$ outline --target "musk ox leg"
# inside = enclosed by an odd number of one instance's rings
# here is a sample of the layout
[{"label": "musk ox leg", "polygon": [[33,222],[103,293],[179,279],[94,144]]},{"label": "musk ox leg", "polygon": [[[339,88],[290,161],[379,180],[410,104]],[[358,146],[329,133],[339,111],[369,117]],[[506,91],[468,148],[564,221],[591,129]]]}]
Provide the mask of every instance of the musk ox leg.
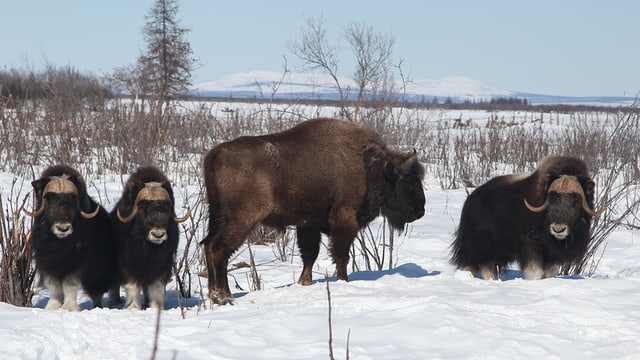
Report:
[{"label": "musk ox leg", "polygon": [[110,288],[109,293],[109,297],[111,306],[116,305],[122,304],[122,300],[120,296],[120,286],[118,285],[114,285]]},{"label": "musk ox leg", "polygon": [[62,283],[58,280],[50,276],[44,275],[44,282],[49,292],[49,299],[45,308],[47,310],[56,310],[62,307],[63,299],[64,296],[63,293]]},{"label": "musk ox leg", "polygon": [[145,288],[144,289],[145,303],[145,307],[150,307],[156,309],[163,310],[164,308],[165,285],[164,281],[158,279]]},{"label": "musk ox leg", "polygon": [[102,300],[103,294],[101,293],[96,293],[92,294],[88,294],[91,299],[93,308],[102,308]]},{"label": "musk ox leg", "polygon": [[126,298],[124,309],[132,309],[137,310],[141,309],[140,297],[140,293],[141,289],[137,284],[133,282],[129,282],[124,285],[125,290]]},{"label": "musk ox leg", "polygon": [[63,279],[62,284],[63,294],[64,300],[62,308],[69,311],[79,311],[80,309],[77,302],[77,293],[81,286],[80,281],[78,277],[74,275],[68,276]]},{"label": "musk ox leg", "polygon": [[532,260],[525,263],[521,266],[523,274],[525,279],[530,280],[538,280],[543,278],[544,272],[541,263],[537,260]]},{"label": "musk ox leg", "polygon": [[549,278],[556,277],[558,274],[560,269],[560,265],[556,264],[549,264],[544,267],[544,271],[543,278]]},{"label": "musk ox leg", "polygon": [[482,279],[487,280],[495,280],[496,277],[493,275],[497,275],[496,272],[496,265],[493,263],[485,263],[487,264],[483,264],[478,267],[478,271],[476,276],[479,275]]},{"label": "musk ox leg", "polygon": [[313,266],[317,258],[319,252],[321,237],[320,231],[308,229],[304,229],[299,227],[297,229],[297,242],[303,262],[303,270],[299,278],[298,283],[302,285],[312,285],[312,272]]},{"label": "musk ox leg", "polygon": [[359,228],[357,223],[355,210],[344,208],[332,213],[329,220],[330,229],[329,233],[330,243],[330,252],[333,260],[336,266],[336,280],[341,280],[348,281],[347,268],[349,257],[349,251]]}]

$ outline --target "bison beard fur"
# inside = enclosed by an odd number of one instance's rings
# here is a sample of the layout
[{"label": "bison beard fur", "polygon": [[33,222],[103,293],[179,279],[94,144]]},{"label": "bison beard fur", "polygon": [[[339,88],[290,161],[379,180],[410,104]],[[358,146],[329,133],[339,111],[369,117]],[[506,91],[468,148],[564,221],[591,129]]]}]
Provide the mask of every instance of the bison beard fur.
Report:
[{"label": "bison beard fur", "polygon": [[598,216],[599,212],[593,212],[594,185],[585,163],[581,160],[569,157],[551,156],[542,160],[536,171],[529,175],[507,175],[494,178],[473,191],[464,203],[459,224],[452,247],[451,263],[460,269],[470,270],[485,279],[493,279],[495,269],[500,269],[515,261],[519,264],[526,279],[538,279],[556,276],[561,266],[579,262],[585,256],[590,238],[591,216]]},{"label": "bison beard fur", "polygon": [[49,292],[49,299],[45,308],[54,310],[61,308],[72,311],[78,311],[77,292],[80,286],[91,299],[93,307],[101,307],[102,295],[115,284],[116,253],[114,237],[110,221],[106,210],[100,206],[87,194],[86,185],[81,175],[69,166],[55,165],[44,170],[40,178],[32,182],[35,198],[36,212],[25,212],[34,218],[30,243],[36,266]]},{"label": "bison beard fur", "polygon": [[303,270],[298,282],[303,285],[312,284],[312,267],[318,255],[322,232],[329,236],[329,250],[336,267],[336,279],[347,280],[347,264],[349,260],[349,250],[358,230],[365,226],[381,213],[395,229],[403,229],[406,223],[421,218],[424,213],[425,200],[422,183],[424,170],[415,153],[399,153],[389,150],[378,135],[353,123],[332,119],[314,119],[302,123],[286,131],[263,136],[241,137],[213,148],[204,157],[204,174],[209,213],[209,227],[207,236],[203,240],[207,263],[209,286],[209,297],[216,303],[230,303],[233,298],[228,285],[227,270],[229,257],[240,247],[248,233],[259,223],[278,229],[291,225],[297,228],[297,242],[303,262]]},{"label": "bison beard fur", "polygon": [[118,254],[119,274],[119,283],[124,286],[126,294],[125,309],[141,309],[140,290],[144,292],[144,308],[150,305],[154,308],[163,309],[164,303],[165,287],[171,276],[179,240],[179,230],[175,215],[173,190],[168,179],[159,169],[150,166],[140,168],[131,175],[125,184],[122,195],[110,215],[116,233]]}]

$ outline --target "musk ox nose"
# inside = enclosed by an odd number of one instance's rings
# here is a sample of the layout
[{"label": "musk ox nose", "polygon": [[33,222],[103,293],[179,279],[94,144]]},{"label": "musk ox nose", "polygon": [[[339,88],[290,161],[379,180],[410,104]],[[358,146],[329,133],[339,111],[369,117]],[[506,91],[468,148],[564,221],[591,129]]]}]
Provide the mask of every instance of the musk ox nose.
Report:
[{"label": "musk ox nose", "polygon": [[567,225],[563,224],[560,224],[554,223],[550,225],[550,231],[553,236],[559,239],[564,239],[567,235],[568,237],[569,230]]},{"label": "musk ox nose", "polygon": [[154,228],[149,231],[147,239],[151,242],[158,244],[161,243],[167,239],[167,233],[165,229],[159,228]]},{"label": "musk ox nose", "polygon": [[73,232],[73,228],[71,223],[66,221],[64,222],[56,222],[52,227],[52,232],[59,238],[63,238],[68,236],[72,234]]}]

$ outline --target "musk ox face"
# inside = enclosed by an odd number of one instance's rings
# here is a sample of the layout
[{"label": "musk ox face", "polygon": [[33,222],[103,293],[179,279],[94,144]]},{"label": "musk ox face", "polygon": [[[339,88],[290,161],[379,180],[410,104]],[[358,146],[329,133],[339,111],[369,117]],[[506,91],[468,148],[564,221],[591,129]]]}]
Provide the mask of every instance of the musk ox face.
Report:
[{"label": "musk ox face", "polygon": [[47,204],[46,208],[43,214],[48,224],[51,224],[50,228],[52,233],[57,237],[61,239],[73,234],[73,219],[77,216],[79,204],[77,194],[63,194],[49,193],[44,196],[44,200]]},{"label": "musk ox face", "polygon": [[549,233],[558,240],[563,240],[571,234],[571,227],[579,219],[581,211],[581,205],[580,196],[575,193],[560,193],[553,191],[555,192],[549,192],[547,200],[549,203],[545,218],[545,224],[548,224]]},{"label": "musk ox face", "polygon": [[422,217],[425,212],[425,197],[422,182],[424,175],[424,168],[418,163],[417,156],[415,153],[403,160],[399,167],[387,168],[387,180],[393,185],[390,194],[381,210],[382,215],[386,217],[393,228],[400,230],[403,229],[405,224],[416,220]]},{"label": "musk ox face", "polygon": [[161,244],[168,239],[167,230],[171,217],[172,209],[172,205],[170,201],[164,201],[160,200],[156,201],[145,201],[139,201],[136,219],[140,224],[146,233],[146,240],[154,244]]},{"label": "musk ox face", "polygon": [[[592,210],[588,204],[585,194],[585,190],[578,179],[575,176],[563,175],[553,181],[549,187],[548,191],[547,198],[544,204],[538,207],[531,206],[525,199],[525,204],[530,211],[535,212],[541,212],[546,211],[545,216],[545,224],[547,224],[550,235],[559,240],[563,240],[570,236],[572,227],[580,220],[582,212],[592,217],[601,215],[602,210],[596,211]],[[586,183],[588,193],[592,191],[594,185],[591,180],[587,180]]]},{"label": "musk ox face", "polygon": [[99,210],[98,206],[93,213],[87,213],[83,212],[80,206],[79,195],[77,186],[66,176],[57,176],[33,181],[32,185],[38,199],[39,208],[34,212],[24,211],[28,216],[35,217],[42,217],[47,224],[50,224],[50,230],[52,234],[61,239],[65,238],[73,233],[73,222],[78,215],[88,219],[96,216]]},{"label": "musk ox face", "polygon": [[146,240],[154,244],[161,244],[168,239],[167,230],[171,221],[182,222],[186,220],[190,215],[189,211],[183,218],[176,218],[173,214],[173,205],[172,198],[168,191],[163,187],[162,183],[156,182],[147,182],[139,186],[130,214],[126,217],[121,214],[119,209],[117,209],[117,216],[120,221],[124,223],[135,221],[138,229],[143,229],[146,235]]}]

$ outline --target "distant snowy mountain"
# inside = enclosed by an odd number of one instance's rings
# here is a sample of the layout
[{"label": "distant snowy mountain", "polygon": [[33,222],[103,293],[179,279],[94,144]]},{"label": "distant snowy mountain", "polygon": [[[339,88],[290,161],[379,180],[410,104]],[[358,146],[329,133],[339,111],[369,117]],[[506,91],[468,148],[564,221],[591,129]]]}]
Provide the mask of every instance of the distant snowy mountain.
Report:
[{"label": "distant snowy mountain", "polygon": [[[333,79],[326,75],[322,75],[303,73],[282,73],[263,71],[251,71],[249,72],[233,74],[220,79],[196,84],[193,90],[194,94],[205,96],[244,98],[257,98],[274,96],[280,98],[301,97],[313,99],[338,99],[338,94]],[[410,100],[424,100],[431,101],[435,96],[443,101],[447,96],[458,101],[489,99],[496,97],[505,97],[514,96],[513,92],[492,87],[467,77],[448,77],[440,80],[427,80],[413,81],[407,85],[406,94]],[[350,78],[339,78],[341,85],[353,95],[356,88],[355,84]]]},{"label": "distant snowy mountain", "polygon": [[[240,99],[267,98],[290,99],[288,98],[303,99],[337,100],[339,96],[333,80],[331,76],[305,73],[282,73],[266,71],[250,71],[233,74],[220,79],[195,84],[192,91],[192,95],[207,97],[228,97]],[[592,104],[610,106],[628,105],[632,104],[634,99],[630,97],[574,97],[527,93],[506,90],[494,87],[468,77],[454,76],[436,80],[415,80],[410,82],[404,92],[405,100],[416,102],[424,101],[429,102],[436,98],[441,102],[448,98],[455,102],[490,100],[493,98],[516,97],[528,100],[530,104]],[[354,96],[356,87],[354,82],[348,78],[340,78],[340,83],[343,88],[350,96]]]}]

